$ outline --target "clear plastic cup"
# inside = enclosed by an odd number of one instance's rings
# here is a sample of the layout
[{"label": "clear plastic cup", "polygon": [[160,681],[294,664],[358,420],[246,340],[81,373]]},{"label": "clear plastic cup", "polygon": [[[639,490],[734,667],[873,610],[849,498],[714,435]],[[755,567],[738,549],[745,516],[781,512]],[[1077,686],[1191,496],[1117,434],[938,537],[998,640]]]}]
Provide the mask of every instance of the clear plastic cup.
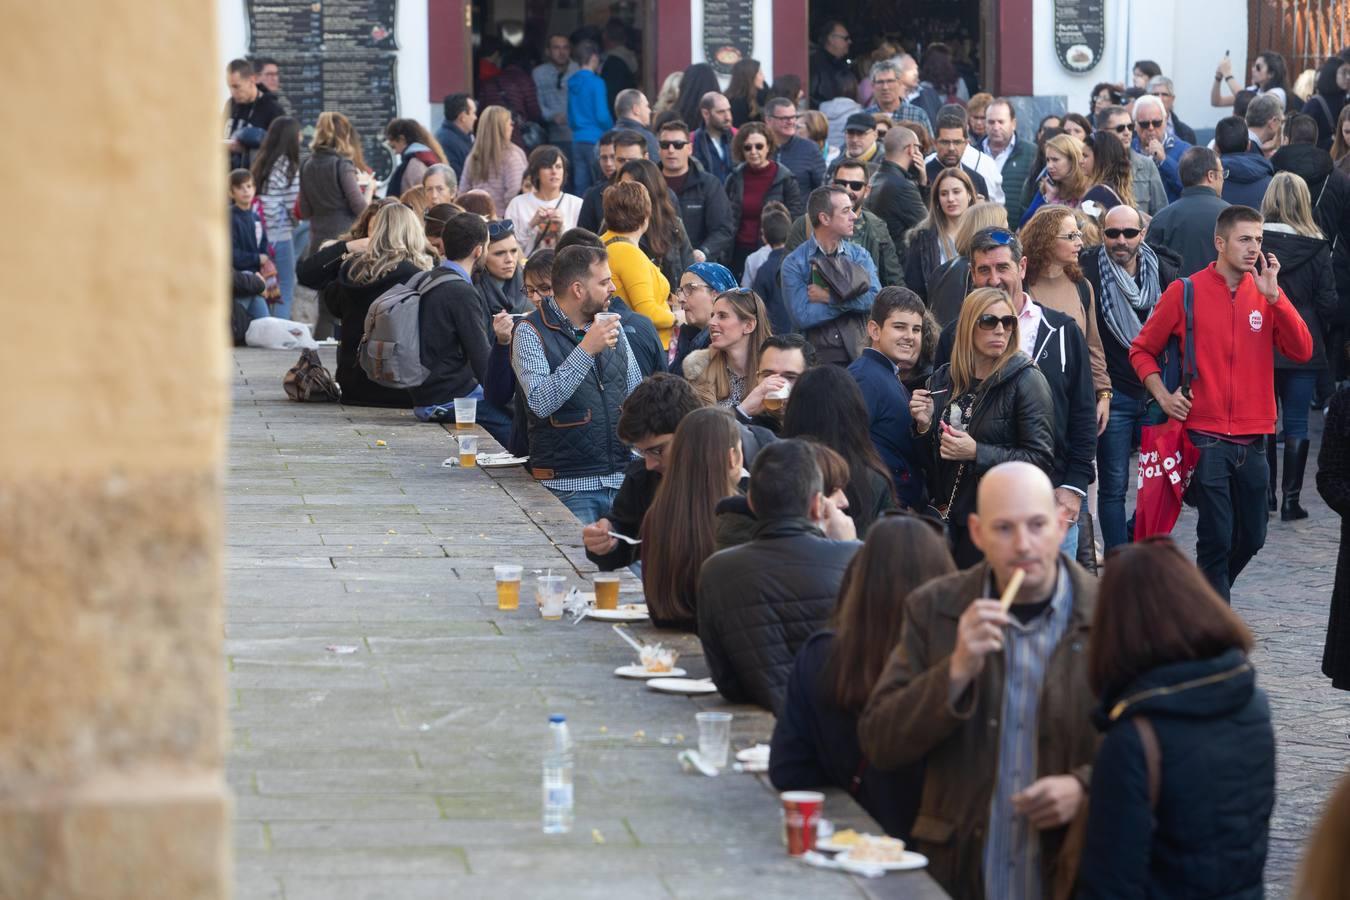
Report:
[{"label": "clear plastic cup", "polygon": [[495,565],[494,570],[496,583],[498,606],[499,610],[518,610],[522,573],[522,565]]},{"label": "clear plastic cup", "polygon": [[596,600],[595,604],[597,609],[606,610],[617,610],[620,581],[620,576],[614,573],[597,573],[593,578],[593,583]]},{"label": "clear plastic cup", "polygon": [[721,712],[700,712],[695,715],[699,731],[699,756],[708,764],[720,769],[726,767],[728,759],[732,714]]},{"label": "clear plastic cup", "polygon": [[763,404],[766,410],[777,412],[783,409],[790,395],[791,389],[790,383],[775,391],[770,392],[765,395]]},{"label": "clear plastic cup", "polygon": [[536,599],[540,608],[541,616],[545,619],[554,620],[561,619],[564,609],[564,600],[566,595],[565,578],[561,576],[546,576],[536,577]]},{"label": "clear plastic cup", "polygon": [[459,457],[459,462],[462,467],[475,467],[478,448],[478,435],[459,435],[457,439],[459,447],[458,453]]},{"label": "clear plastic cup", "polygon": [[456,398],[454,402],[456,430],[466,430],[475,426],[477,398]]}]

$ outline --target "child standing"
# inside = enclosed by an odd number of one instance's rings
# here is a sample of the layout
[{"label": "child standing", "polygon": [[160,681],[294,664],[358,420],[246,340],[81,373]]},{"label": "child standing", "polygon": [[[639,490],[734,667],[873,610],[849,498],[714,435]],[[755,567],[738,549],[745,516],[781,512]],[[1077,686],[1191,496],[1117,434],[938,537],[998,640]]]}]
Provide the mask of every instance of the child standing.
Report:
[{"label": "child standing", "polygon": [[[270,260],[264,251],[267,246],[266,232],[260,218],[253,210],[255,187],[251,173],[246,169],[234,169],[229,176],[232,258],[232,267],[237,272],[256,273],[267,277],[266,269],[271,268]],[[269,316],[267,304],[262,295],[248,297],[235,297],[233,318],[236,343],[242,343],[243,336],[241,329],[246,332],[248,323],[254,319]]]}]

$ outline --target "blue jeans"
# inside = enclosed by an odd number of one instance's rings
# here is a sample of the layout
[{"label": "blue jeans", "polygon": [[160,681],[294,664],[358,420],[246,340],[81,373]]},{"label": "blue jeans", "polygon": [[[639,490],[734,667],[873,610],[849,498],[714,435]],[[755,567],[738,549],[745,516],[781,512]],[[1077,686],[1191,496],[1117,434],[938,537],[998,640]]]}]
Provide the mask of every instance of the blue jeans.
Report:
[{"label": "blue jeans", "polygon": [[586,491],[561,491],[549,488],[554,494],[577,518],[584,525],[589,525],[606,516],[612,507],[613,501],[618,492],[618,488],[603,488]]},{"label": "blue jeans", "polygon": [[1198,508],[1196,564],[1224,600],[1230,602],[1230,586],[1263,545],[1266,537],[1268,513],[1266,503],[1269,469],[1264,453],[1264,440],[1242,445],[1191,432],[1190,437],[1201,454],[1188,491]]},{"label": "blue jeans", "polygon": [[284,319],[290,319],[296,281],[296,261],[295,246],[292,240],[273,241],[274,261],[277,270],[281,299],[271,307],[271,315]]},{"label": "blue jeans", "polygon": [[[1060,549],[1063,554],[1067,555],[1069,559],[1077,560],[1080,531],[1079,530],[1079,523],[1076,521],[1069,526]],[[1085,508],[1087,503],[1086,497],[1082,502]]]},{"label": "blue jeans", "polygon": [[596,182],[595,158],[596,144],[588,142],[575,141],[572,145],[573,150],[572,157],[574,167],[572,173],[572,179],[574,187],[573,193],[577,196],[582,196]]},{"label": "blue jeans", "polygon": [[[476,423],[485,429],[504,448],[509,446],[512,426],[512,417],[510,413],[484,399],[481,386],[466,396],[477,400],[476,411]],[[414,407],[413,412],[421,422],[454,422],[454,407],[453,398],[444,403]]]},{"label": "blue jeans", "polygon": [[1275,369],[1275,383],[1283,420],[1282,434],[1285,439],[1306,439],[1308,434],[1309,411],[1319,375],[1318,370]]},{"label": "blue jeans", "polygon": [[1139,430],[1144,421],[1145,402],[1143,398],[1135,399],[1118,392],[1113,394],[1107,427],[1099,438],[1097,448],[1098,470],[1098,517],[1104,548],[1108,551],[1115,546],[1128,542],[1126,522],[1125,501],[1132,469],[1131,456]]}]

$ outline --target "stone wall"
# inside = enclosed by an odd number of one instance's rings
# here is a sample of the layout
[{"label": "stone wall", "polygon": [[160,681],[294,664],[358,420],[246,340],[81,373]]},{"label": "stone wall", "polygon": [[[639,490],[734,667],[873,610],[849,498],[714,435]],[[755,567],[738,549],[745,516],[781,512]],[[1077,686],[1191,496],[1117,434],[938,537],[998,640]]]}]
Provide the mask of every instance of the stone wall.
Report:
[{"label": "stone wall", "polygon": [[8,83],[0,114],[0,156],[9,194],[0,251],[7,339],[0,372],[0,697],[0,898],[223,898],[229,894],[229,797],[221,774],[226,722],[221,654],[220,485],[225,422],[228,302],[225,163],[212,4],[151,0],[81,0],[13,5],[0,36]]}]

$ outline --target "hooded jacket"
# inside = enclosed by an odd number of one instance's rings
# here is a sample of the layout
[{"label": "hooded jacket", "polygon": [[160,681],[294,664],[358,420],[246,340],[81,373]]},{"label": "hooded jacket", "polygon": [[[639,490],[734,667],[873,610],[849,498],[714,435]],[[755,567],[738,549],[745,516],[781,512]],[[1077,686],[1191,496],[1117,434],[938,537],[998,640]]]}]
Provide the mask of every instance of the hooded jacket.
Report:
[{"label": "hooded jacket", "polygon": [[[1185,421],[1187,428],[1224,436],[1273,434],[1276,412],[1272,373],[1276,347],[1295,362],[1306,362],[1312,355],[1313,345],[1309,330],[1282,290],[1274,304],[1261,295],[1250,272],[1243,275],[1235,294],[1230,293],[1225,280],[1214,263],[1192,276],[1197,374],[1192,382],[1192,407]],[[1130,349],[1130,361],[1141,382],[1161,371],[1157,359],[1173,335],[1184,343],[1183,283],[1179,280],[1167,288]]]},{"label": "hooded jacket", "polygon": [[1330,248],[1326,240],[1308,237],[1283,230],[1284,226],[1277,226],[1267,223],[1263,232],[1263,252],[1274,253],[1280,264],[1278,283],[1308,327],[1312,340],[1312,357],[1306,362],[1294,362],[1277,351],[1274,364],[1277,369],[1320,370],[1328,364],[1322,336],[1337,314],[1338,304],[1335,281],[1332,271]]},{"label": "hooded jacket", "polygon": [[[1255,672],[1239,649],[1231,649],[1215,657],[1167,664],[1147,671],[1122,688],[1108,691],[1093,720],[1105,734],[1093,768],[1088,823],[1076,897],[1089,899],[1137,897],[1260,899],[1275,789],[1275,746],[1268,699],[1255,684]],[[1148,766],[1134,717],[1147,717],[1159,742],[1159,789],[1156,809],[1150,808]]]},{"label": "hooded jacket", "polygon": [[411,261],[403,261],[383,276],[373,281],[359,282],[353,279],[351,272],[354,256],[343,263],[338,274],[336,286],[325,294],[330,310],[342,325],[335,377],[342,389],[342,403],[350,405],[409,409],[413,406],[411,394],[406,390],[389,388],[371,381],[359,363],[358,349],[364,333],[364,324],[370,307],[379,296],[392,287],[407,281],[420,271]]},{"label": "hooded jacket", "polygon": [[399,165],[389,179],[386,192],[388,196],[395,197],[421,184],[427,169],[441,161],[430,147],[420,142],[413,142],[401,154]]},{"label": "hooded jacket", "polygon": [[1270,161],[1259,153],[1240,153],[1224,154],[1220,160],[1224,172],[1223,199],[1230,204],[1247,206],[1259,210],[1266,190],[1274,173],[1274,169]]},{"label": "hooded jacket", "polygon": [[[1333,245],[1332,258],[1338,293],[1342,296],[1350,298],[1350,176],[1337,169],[1328,151],[1306,144],[1292,144],[1277,151],[1271,160],[1276,171],[1289,171],[1303,178],[1309,189],[1313,206],[1313,213],[1320,230]],[[1338,315],[1338,324],[1350,324],[1350,302]]]},{"label": "hooded jacket", "polygon": [[698,632],[712,679],[726,701],[754,703],[777,714],[781,709],[795,655],[813,633],[824,627],[833,610],[844,571],[862,544],[857,541],[831,541],[806,518],[783,518],[757,522],[751,542],[712,554],[701,566],[698,591]]}]

